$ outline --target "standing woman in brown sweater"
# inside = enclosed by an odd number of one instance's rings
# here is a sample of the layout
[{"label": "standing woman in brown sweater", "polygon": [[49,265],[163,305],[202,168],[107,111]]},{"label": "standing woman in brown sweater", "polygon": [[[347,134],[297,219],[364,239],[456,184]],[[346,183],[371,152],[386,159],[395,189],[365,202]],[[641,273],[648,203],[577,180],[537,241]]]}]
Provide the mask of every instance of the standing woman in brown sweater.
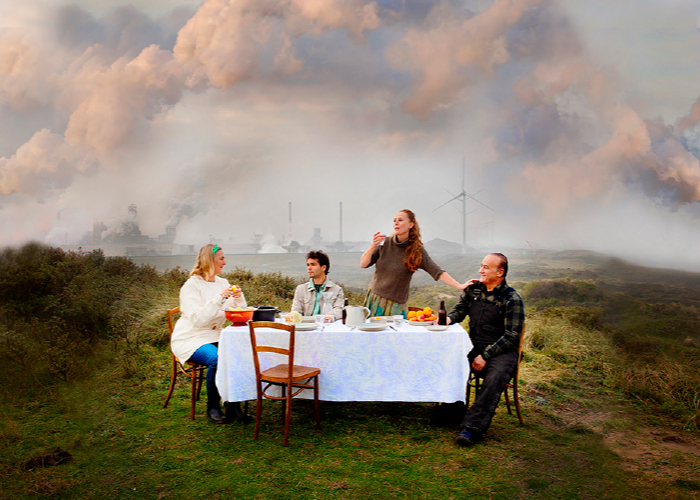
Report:
[{"label": "standing woman in brown sweater", "polygon": [[420,268],[426,271],[437,281],[441,281],[461,291],[465,289],[467,284],[460,284],[431,259],[424,247],[421,239],[420,230],[414,214],[411,210],[405,209],[397,213],[393,221],[394,235],[387,237],[378,232],[374,234],[372,243],[362,255],[360,265],[363,269],[376,264],[375,272],[369,284],[365,305],[373,316],[407,315],[407,306],[410,283],[413,273]]}]

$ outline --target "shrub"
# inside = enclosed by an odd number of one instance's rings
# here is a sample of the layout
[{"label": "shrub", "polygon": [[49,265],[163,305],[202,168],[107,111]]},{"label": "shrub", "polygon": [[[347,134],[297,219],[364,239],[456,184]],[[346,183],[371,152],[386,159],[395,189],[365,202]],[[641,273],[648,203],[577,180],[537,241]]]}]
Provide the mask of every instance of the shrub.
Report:
[{"label": "shrub", "polygon": [[69,381],[88,376],[97,361],[98,340],[112,338],[120,300],[135,283],[147,288],[156,284],[161,279],[153,267],[135,265],[131,260],[121,257],[107,257],[99,250],[87,253],[68,252],[37,243],[30,243],[18,248],[7,248],[0,252],[0,344],[4,353],[14,353],[5,358],[10,376],[3,378],[1,384],[13,385],[18,384],[29,389],[61,381]]},{"label": "shrub", "polygon": [[522,288],[522,294],[528,306],[533,307],[542,307],[563,306],[579,304],[591,305],[600,303],[605,296],[596,283],[590,280],[578,281],[567,279],[552,279],[550,280],[542,280],[524,284]]},{"label": "shrub", "polygon": [[574,325],[580,326],[591,329],[598,328],[602,313],[602,309],[598,307],[582,307],[574,306],[572,307],[552,307],[544,309],[540,313],[542,317],[546,319],[551,318],[561,318]]},{"label": "shrub", "polygon": [[528,315],[526,322],[525,348],[536,350],[558,361],[566,363],[580,363],[592,370],[600,370],[603,376],[607,376],[611,371],[611,367],[614,360],[614,351],[610,342],[602,332],[587,326],[579,319],[586,316],[584,308],[554,308],[535,312]]}]

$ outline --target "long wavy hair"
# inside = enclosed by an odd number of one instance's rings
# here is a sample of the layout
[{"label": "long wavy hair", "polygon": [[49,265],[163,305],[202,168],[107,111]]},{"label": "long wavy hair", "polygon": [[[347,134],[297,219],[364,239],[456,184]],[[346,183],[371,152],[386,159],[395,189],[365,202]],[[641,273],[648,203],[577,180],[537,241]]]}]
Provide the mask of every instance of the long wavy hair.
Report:
[{"label": "long wavy hair", "polygon": [[409,235],[408,237],[409,243],[406,249],[404,264],[409,271],[413,272],[418,269],[422,262],[422,255],[421,250],[423,247],[419,225],[413,212],[407,208],[399,211],[405,213],[408,217],[409,222],[413,223],[413,227],[409,231]]},{"label": "long wavy hair", "polygon": [[197,275],[206,280],[213,276],[215,271],[214,260],[214,255],[213,251],[214,245],[208,244],[200,248],[196,262],[190,274],[192,276]]}]

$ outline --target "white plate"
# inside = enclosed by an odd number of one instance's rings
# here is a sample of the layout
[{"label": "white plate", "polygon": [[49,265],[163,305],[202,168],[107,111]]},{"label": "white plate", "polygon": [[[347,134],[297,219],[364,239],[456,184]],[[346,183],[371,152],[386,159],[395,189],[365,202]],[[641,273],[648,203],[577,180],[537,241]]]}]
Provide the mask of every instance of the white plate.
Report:
[{"label": "white plate", "polygon": [[302,322],[305,323],[314,323],[315,321],[315,320],[314,316],[302,316]]},{"label": "white plate", "polygon": [[430,331],[437,332],[444,331],[448,329],[448,325],[426,325],[425,328]]},{"label": "white plate", "polygon": [[304,322],[300,323],[296,323],[294,324],[296,332],[297,331],[309,331],[314,330],[319,326],[315,323],[307,323]]},{"label": "white plate", "polygon": [[427,326],[435,324],[435,320],[429,321],[421,321],[423,322],[417,321],[407,320],[407,323],[414,326]]},{"label": "white plate", "polygon": [[382,331],[386,329],[388,325],[384,324],[373,324],[367,323],[369,324],[364,324],[357,327],[358,330],[370,332]]}]

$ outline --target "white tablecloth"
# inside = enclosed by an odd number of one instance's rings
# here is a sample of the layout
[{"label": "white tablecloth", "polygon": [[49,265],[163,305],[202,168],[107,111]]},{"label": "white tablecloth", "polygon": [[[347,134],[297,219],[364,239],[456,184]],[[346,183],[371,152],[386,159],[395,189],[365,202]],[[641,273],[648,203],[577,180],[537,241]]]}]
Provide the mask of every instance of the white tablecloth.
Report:
[{"label": "white tablecloth", "polygon": [[[323,331],[296,331],[295,364],[317,367],[322,370],[319,379],[320,399],[327,401],[377,401],[444,402],[464,401],[466,384],[469,374],[467,355],[472,347],[469,337],[461,325],[452,325],[444,332],[431,332],[420,326],[403,325],[396,331],[389,329],[379,332],[366,332],[350,329],[339,321],[325,326]],[[216,382],[223,401],[244,401],[256,398],[255,375],[248,326],[224,328],[219,345],[219,358]],[[257,329],[258,344],[287,346],[280,342],[288,336],[287,332],[270,329]],[[285,357],[270,353],[261,353],[261,370],[286,361]],[[313,398],[312,391],[306,390],[299,396]]]}]

